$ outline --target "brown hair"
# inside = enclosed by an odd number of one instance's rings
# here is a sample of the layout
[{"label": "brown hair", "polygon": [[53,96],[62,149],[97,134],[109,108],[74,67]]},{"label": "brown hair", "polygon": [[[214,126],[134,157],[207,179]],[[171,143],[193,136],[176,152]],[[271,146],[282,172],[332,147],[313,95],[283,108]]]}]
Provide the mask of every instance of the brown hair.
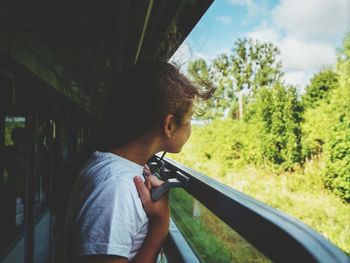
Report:
[{"label": "brown hair", "polygon": [[193,83],[174,66],[166,62],[154,60],[144,60],[121,72],[117,78],[109,95],[109,100],[106,105],[101,134],[103,138],[102,148],[109,148],[117,146],[127,142],[143,134],[156,126],[161,125],[164,118],[167,114],[173,114],[177,123],[181,124],[191,105],[198,101],[204,101],[210,98],[214,91],[212,88],[199,86]]}]

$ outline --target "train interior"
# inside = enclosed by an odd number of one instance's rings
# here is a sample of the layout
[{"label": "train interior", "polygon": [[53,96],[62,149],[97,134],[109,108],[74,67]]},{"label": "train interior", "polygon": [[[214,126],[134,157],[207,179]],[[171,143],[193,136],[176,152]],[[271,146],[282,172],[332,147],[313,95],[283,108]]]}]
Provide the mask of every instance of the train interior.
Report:
[{"label": "train interior", "polygon": [[52,1],[2,1],[0,11],[0,152],[0,198],[2,213],[0,227],[0,262],[49,262],[52,254],[55,231],[55,219],[59,209],[60,200],[65,198],[67,193],[57,187],[64,179],[64,167],[74,156],[99,122],[99,109],[112,75],[143,57],[169,59],[212,2],[209,1]]}]

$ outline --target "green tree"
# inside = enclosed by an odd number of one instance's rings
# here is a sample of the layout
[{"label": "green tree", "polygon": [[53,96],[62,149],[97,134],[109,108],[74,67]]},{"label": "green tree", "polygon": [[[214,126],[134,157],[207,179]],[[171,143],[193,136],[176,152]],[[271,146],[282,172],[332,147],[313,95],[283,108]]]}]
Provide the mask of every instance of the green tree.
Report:
[{"label": "green tree", "polygon": [[247,39],[238,39],[234,44],[234,48],[231,54],[222,54],[215,58],[211,64],[207,64],[203,59],[198,59],[189,64],[188,72],[192,79],[208,82],[212,82],[217,88],[216,97],[213,101],[214,115],[221,117],[226,111],[230,111],[231,118],[236,116],[236,109],[239,109],[239,118],[243,119],[243,107],[244,101],[250,101],[244,98],[245,93],[249,99],[260,87],[271,87],[280,82],[282,76],[281,63],[278,58],[279,54],[279,50],[271,43],[261,42],[257,40]]},{"label": "green tree", "polygon": [[331,120],[329,129],[331,133],[330,139],[325,143],[326,165],[326,170],[324,174],[324,178],[326,185],[345,200],[350,203],[350,31],[344,37],[343,45],[338,54],[338,59],[337,68],[339,75],[339,86],[333,93],[329,104],[331,115]]},{"label": "green tree", "polygon": [[[212,68],[204,59],[200,58],[189,63],[187,70],[187,72],[192,80],[200,85],[207,86],[213,86],[213,73]],[[223,116],[223,112],[224,110],[222,106],[222,101],[217,94],[221,92],[216,84],[215,86],[216,88],[215,96],[211,100],[207,102],[207,108],[206,119],[212,119],[217,116]]]},{"label": "green tree", "polygon": [[231,64],[230,57],[226,54],[221,54],[214,59],[211,66],[212,66],[214,84],[217,88],[217,97],[221,100],[220,107],[221,105],[220,113],[225,114],[225,111],[230,110],[231,112],[234,105],[237,100],[237,98],[235,95],[235,88],[233,85],[233,77],[230,72]]},{"label": "green tree", "polygon": [[[326,171],[324,177],[325,184],[337,194],[348,202],[350,202],[350,113],[341,112],[339,115],[334,127],[332,127],[332,136],[329,142],[327,142],[326,147],[327,160],[326,163]],[[350,107],[347,107],[347,110],[350,111]]]},{"label": "green tree", "polygon": [[[317,157],[325,164],[321,174],[323,175],[322,179],[327,187],[345,200],[350,201],[350,32],[345,36],[342,48],[339,50],[336,71],[335,73],[322,71],[316,75],[311,83],[328,83],[332,87],[327,90],[322,89],[318,94],[310,92],[304,95],[304,102],[310,102],[311,107],[306,110],[302,126],[303,136],[302,140],[303,150],[303,154],[307,159]],[[314,86],[317,91],[317,85]],[[318,82],[315,79],[321,80]]]},{"label": "green tree", "polygon": [[307,107],[315,107],[319,104],[320,100],[327,99],[330,92],[332,90],[338,86],[338,74],[334,71],[331,69],[324,69],[314,75],[310,82],[310,84],[306,87],[306,91],[303,97],[303,104]]},{"label": "green tree", "polygon": [[248,109],[249,113],[248,122],[254,125],[260,144],[259,154],[261,155],[261,159],[272,163],[285,169],[292,169],[294,164],[301,161],[301,130],[300,125],[302,118],[303,109],[299,100],[296,89],[292,86],[286,87],[280,84],[278,84],[271,88],[260,88],[255,97],[254,102],[250,104]]},{"label": "green tree", "polygon": [[235,43],[232,57],[231,55],[232,67],[231,71],[233,76],[238,96],[240,118],[243,118],[243,94],[245,93],[249,94],[256,93],[257,90],[262,87],[271,87],[280,82],[280,79],[282,75],[281,63],[278,59],[279,51],[271,42],[261,42],[257,40],[247,39],[239,40]]},{"label": "green tree", "polygon": [[338,53],[337,70],[340,76],[339,75],[339,80],[340,86],[350,88],[350,32],[348,32],[345,36],[344,38],[342,47],[340,48]]}]

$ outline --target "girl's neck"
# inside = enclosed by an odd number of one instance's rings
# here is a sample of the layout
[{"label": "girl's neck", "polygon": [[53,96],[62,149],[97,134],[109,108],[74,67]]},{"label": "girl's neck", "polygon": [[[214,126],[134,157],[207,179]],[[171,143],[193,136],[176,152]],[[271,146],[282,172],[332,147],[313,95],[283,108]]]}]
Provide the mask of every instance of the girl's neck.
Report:
[{"label": "girl's neck", "polygon": [[124,145],[111,149],[110,152],[136,163],[141,165],[145,165],[148,160],[155,154],[161,151],[161,148],[160,148],[158,143],[154,139],[153,141],[145,138],[140,138],[132,141]]}]

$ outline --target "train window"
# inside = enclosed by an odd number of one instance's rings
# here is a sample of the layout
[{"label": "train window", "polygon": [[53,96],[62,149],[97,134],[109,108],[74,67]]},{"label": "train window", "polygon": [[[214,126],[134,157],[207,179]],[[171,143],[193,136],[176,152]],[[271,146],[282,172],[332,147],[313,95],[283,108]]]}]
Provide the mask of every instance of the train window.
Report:
[{"label": "train window", "polygon": [[35,181],[35,211],[37,214],[42,211],[42,208],[44,208],[47,202],[48,183],[48,179],[50,174],[50,160],[49,149],[50,137],[49,124],[46,120],[41,120],[38,124],[36,138],[36,144],[35,151],[36,149],[35,157],[36,163],[35,168],[36,166]]},{"label": "train window", "polygon": [[[55,126],[55,122],[52,118],[52,112],[48,110],[49,108],[47,101],[50,101],[48,95],[46,95],[46,102],[40,101],[37,106],[37,111],[35,133],[35,215],[38,215],[47,207],[48,203],[50,188],[50,181],[52,178],[53,170],[53,157],[54,139],[56,131]],[[43,96],[44,94],[39,95]]]},{"label": "train window", "polygon": [[172,218],[198,258],[200,262],[262,262],[267,263],[272,261],[264,256],[261,252],[228,226],[198,201],[182,189],[173,189],[170,193],[170,203]]},{"label": "train window", "polygon": [[0,208],[2,212],[0,228],[1,228],[0,243],[0,250],[4,249],[8,244],[11,241],[23,230],[24,220],[25,187],[27,164],[27,143],[26,120],[24,116],[15,116],[7,115],[0,118],[2,118],[1,122],[3,129],[1,133],[3,135],[2,142],[0,163]]}]

